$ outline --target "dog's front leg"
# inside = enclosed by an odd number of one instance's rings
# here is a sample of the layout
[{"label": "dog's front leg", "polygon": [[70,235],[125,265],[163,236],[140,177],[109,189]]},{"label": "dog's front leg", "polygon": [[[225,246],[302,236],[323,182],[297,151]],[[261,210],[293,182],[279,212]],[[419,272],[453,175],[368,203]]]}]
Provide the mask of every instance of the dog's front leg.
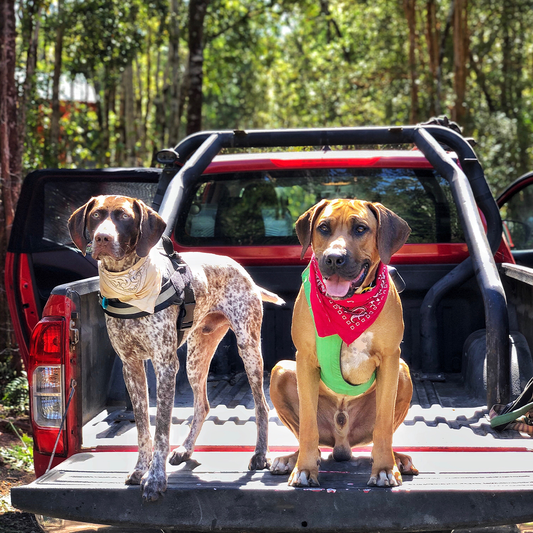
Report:
[{"label": "dog's front leg", "polygon": [[302,288],[294,306],[294,317],[299,317],[299,321],[293,319],[292,332],[292,338],[297,350],[296,355],[296,368],[299,410],[299,452],[296,464],[289,478],[289,486],[318,486],[318,467],[320,462],[319,435],[317,417],[320,377],[320,370],[316,353],[316,347],[314,327]]},{"label": "dog's front leg", "polygon": [[299,400],[300,423],[299,428],[299,453],[295,467],[289,478],[289,486],[318,486],[318,468],[320,463],[319,438],[317,419],[318,396],[320,376],[320,368],[304,364],[298,364],[299,355],[297,351],[296,357],[297,363],[297,377]]},{"label": "dog's front leg", "polygon": [[142,479],[141,484],[143,488],[143,498],[148,501],[155,501],[167,489],[166,462],[169,452],[169,440],[171,419],[174,402],[176,373],[178,369],[178,362],[175,348],[163,361],[153,360],[157,383],[157,411],[153,453],[151,466]]},{"label": "dog's front leg", "polygon": [[132,403],[138,436],[138,459],[133,471],[126,477],[126,484],[131,485],[139,485],[143,476],[149,469],[152,459],[152,441],[149,427],[148,392],[144,366],[144,361],[137,359],[123,359],[123,374],[126,386]]},{"label": "dog's front leg", "polygon": [[376,389],[376,419],[373,433],[372,466],[371,476],[368,482],[368,486],[397,486],[402,484],[402,477],[396,463],[392,447],[392,441],[394,430],[394,414],[398,384],[400,351],[399,347],[395,353],[382,357],[381,363],[377,370]]}]

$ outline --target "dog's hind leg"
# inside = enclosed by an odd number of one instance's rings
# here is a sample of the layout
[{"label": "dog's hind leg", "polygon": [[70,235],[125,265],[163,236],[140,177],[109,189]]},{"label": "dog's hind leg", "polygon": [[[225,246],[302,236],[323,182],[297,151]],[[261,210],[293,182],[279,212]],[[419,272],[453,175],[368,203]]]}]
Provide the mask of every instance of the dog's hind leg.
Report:
[{"label": "dog's hind leg", "polygon": [[126,386],[132,402],[136,426],[138,434],[138,459],[133,471],[126,477],[126,484],[133,485],[139,485],[143,476],[148,470],[151,464],[152,458],[152,441],[149,426],[149,411],[148,392],[144,366],[144,361],[136,359],[123,361],[123,374]]},{"label": "dog's hind leg", "polygon": [[268,436],[268,414],[269,408],[264,394],[263,385],[263,361],[261,353],[260,336],[260,320],[256,328],[251,321],[239,324],[233,324],[233,330],[236,336],[239,353],[243,361],[250,385],[255,405],[257,433],[256,445],[254,454],[251,459],[249,465],[250,470],[264,469],[271,467],[267,458]]},{"label": "dog's hind leg", "polygon": [[210,408],[207,396],[207,380],[210,362],[218,345],[228,330],[228,323],[223,314],[215,313],[206,317],[187,338],[188,351],[187,358],[187,374],[194,396],[194,410],[193,419],[187,436],[182,445],[173,451],[169,458],[170,464],[177,465],[189,459],[193,452],[196,441]]}]

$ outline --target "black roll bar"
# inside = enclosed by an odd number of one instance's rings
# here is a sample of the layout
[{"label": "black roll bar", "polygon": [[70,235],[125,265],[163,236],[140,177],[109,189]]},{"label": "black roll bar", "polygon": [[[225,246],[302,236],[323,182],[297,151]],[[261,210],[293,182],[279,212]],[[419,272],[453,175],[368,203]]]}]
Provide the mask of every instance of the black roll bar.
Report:
[{"label": "black roll bar", "polygon": [[[165,155],[157,156],[159,162],[166,165],[166,175],[176,172],[165,192],[159,213],[167,223],[166,235],[170,235],[179,214],[184,187],[192,185],[201,175],[222,148],[260,148],[338,145],[378,145],[414,143],[444,178],[449,181],[471,256],[438,282],[427,294],[421,309],[421,338],[422,360],[428,360],[427,369],[433,369],[438,364],[437,327],[436,307],[442,296],[452,288],[463,283],[474,273],[483,297],[487,332],[487,404],[507,403],[510,391],[508,318],[505,297],[493,256],[501,241],[502,227],[499,211],[485,179],[483,171],[473,149],[461,135],[445,127],[433,125],[418,126],[268,130],[201,132],[187,137],[173,149],[178,155],[176,161],[169,162]],[[443,143],[457,154],[461,168],[456,165],[439,143]],[[487,223],[487,235],[485,235],[477,207],[482,211]]]},{"label": "black roll bar", "polygon": [[[487,364],[487,401],[489,407],[496,403],[507,403],[510,393],[509,324],[506,297],[494,259],[494,252],[490,246],[481,221],[472,189],[463,172],[430,134],[421,127],[415,134],[416,144],[433,166],[449,181],[470,252],[470,258],[461,264],[461,269],[452,271],[452,276],[439,286],[439,295],[445,294],[442,289],[450,289],[450,279],[454,285],[459,281],[464,282],[464,277],[468,278],[473,266],[482,295],[485,309]],[[431,310],[435,314],[435,305]],[[434,320],[436,324],[436,313]],[[424,303],[428,304],[425,298]]]}]

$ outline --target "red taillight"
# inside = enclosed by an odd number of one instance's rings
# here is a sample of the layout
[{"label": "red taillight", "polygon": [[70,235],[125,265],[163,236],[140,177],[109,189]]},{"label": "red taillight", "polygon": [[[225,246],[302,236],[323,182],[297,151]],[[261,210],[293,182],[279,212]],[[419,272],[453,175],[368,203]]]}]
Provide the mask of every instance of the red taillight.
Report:
[{"label": "red taillight", "polygon": [[53,319],[44,318],[37,325],[33,331],[30,346],[30,354],[33,364],[49,362],[58,364],[62,363],[63,344],[64,340],[63,337],[64,321],[61,319]]},{"label": "red taillight", "polygon": [[[65,337],[65,321],[61,318],[46,317],[37,324],[33,331],[30,344],[29,373],[32,419],[34,426],[35,449],[41,453],[52,453],[63,415],[65,406],[64,391],[64,358],[65,346],[69,346]],[[64,435],[58,442],[56,453],[62,455],[65,451]]]},{"label": "red taillight", "polygon": [[37,350],[42,352],[44,356],[45,355],[59,355],[61,351],[61,325],[53,324],[46,328],[42,336],[39,340],[37,347]]}]

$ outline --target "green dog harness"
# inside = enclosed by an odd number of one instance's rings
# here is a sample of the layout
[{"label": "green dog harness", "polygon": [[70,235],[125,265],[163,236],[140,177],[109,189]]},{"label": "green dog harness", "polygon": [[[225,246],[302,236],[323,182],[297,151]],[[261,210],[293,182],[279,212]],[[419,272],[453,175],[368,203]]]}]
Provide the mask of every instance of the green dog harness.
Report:
[{"label": "green dog harness", "polygon": [[[338,394],[353,396],[358,396],[369,390],[375,380],[375,370],[367,382],[357,385],[353,385],[349,383],[343,378],[340,365],[340,354],[343,341],[339,335],[333,335],[324,337],[320,337],[315,328],[317,355],[320,368],[321,379],[326,386]],[[311,286],[309,280],[309,268],[308,266],[302,274],[302,280],[307,301],[311,315],[314,322],[314,315],[310,300],[310,294]]]}]

